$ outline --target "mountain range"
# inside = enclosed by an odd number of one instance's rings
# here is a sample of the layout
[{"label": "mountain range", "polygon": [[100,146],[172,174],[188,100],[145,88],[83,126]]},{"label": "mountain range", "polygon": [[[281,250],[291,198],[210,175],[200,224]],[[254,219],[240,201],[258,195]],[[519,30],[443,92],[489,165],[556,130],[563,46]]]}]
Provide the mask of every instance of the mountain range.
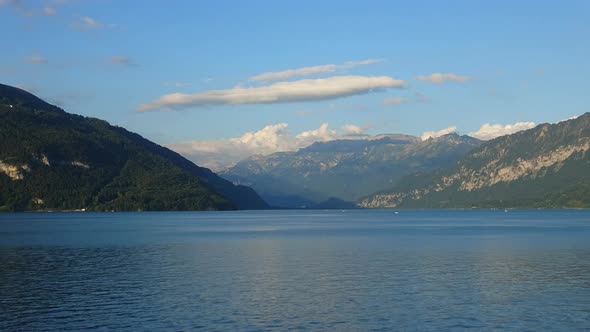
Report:
[{"label": "mountain range", "polygon": [[251,188],[234,184],[219,177],[208,169],[197,166],[177,153],[156,144],[136,134],[98,119],[71,114],[38,98],[23,90],[0,83],[0,211],[41,210],[82,210],[107,211],[168,210],[207,210],[262,209],[269,207]]},{"label": "mountain range", "polygon": [[327,142],[318,142],[294,152],[280,152],[265,156],[254,156],[240,162],[219,175],[235,183],[246,185],[256,190],[271,206],[288,208],[309,207],[350,207],[350,203],[370,194],[393,187],[403,176],[417,172],[426,172],[444,167],[457,160],[483,142],[472,137],[449,134],[444,136],[423,141],[417,137],[406,135],[381,135],[369,138],[336,140]]},{"label": "mountain range", "polygon": [[160,210],[217,210],[281,208],[525,208],[589,208],[590,202],[590,113],[554,124],[542,124],[534,128],[488,141],[452,134],[425,140],[410,135],[392,134],[318,142],[297,151],[250,157],[238,163],[218,176],[208,169],[197,166],[177,153],[126,130],[99,119],[70,114],[21,89],[0,84],[0,211],[49,210],[127,211]]},{"label": "mountain range", "polygon": [[369,208],[398,207],[417,208],[521,207],[550,208],[590,208],[590,117],[590,113],[585,113],[577,118],[553,124],[542,124],[532,129],[501,137],[487,142],[474,149],[452,165],[426,174],[417,173],[404,178],[393,188],[361,199],[358,203],[361,207]]}]

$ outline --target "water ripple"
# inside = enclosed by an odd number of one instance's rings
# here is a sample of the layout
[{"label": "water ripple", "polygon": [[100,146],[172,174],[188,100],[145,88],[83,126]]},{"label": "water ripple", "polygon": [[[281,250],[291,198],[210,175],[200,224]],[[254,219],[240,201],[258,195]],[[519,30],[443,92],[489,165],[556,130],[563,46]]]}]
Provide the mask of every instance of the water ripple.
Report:
[{"label": "water ripple", "polygon": [[40,220],[0,220],[0,331],[102,330],[297,331],[379,331],[402,330],[430,331],[477,330],[590,330],[590,213],[571,214],[531,213],[513,217],[507,226],[499,219],[503,214],[463,212],[415,212],[414,218],[395,220],[387,213],[365,211],[349,213],[344,217],[336,213],[252,212],[220,214],[113,214],[112,219],[87,220],[95,215],[57,216],[60,235],[58,240],[47,216]]}]

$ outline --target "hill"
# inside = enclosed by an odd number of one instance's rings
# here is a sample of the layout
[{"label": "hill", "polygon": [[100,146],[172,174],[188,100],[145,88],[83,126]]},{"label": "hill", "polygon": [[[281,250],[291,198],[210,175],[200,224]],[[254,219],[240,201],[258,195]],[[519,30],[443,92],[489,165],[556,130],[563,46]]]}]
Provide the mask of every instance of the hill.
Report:
[{"label": "hill", "polygon": [[139,135],[101,120],[67,113],[58,107],[49,104],[24,90],[0,84],[0,210],[70,210],[81,209],[102,211],[173,210],[203,210],[258,209],[267,208],[266,204],[251,188],[235,185],[219,177],[208,169],[199,167],[176,153],[145,139]]},{"label": "hill", "polygon": [[456,207],[460,208],[477,207],[584,208],[590,207],[590,117],[590,113],[586,113],[578,118],[553,124],[543,124],[531,129],[491,140],[470,152],[452,166],[429,174],[419,174],[406,177],[394,188],[365,198],[358,202],[361,207],[420,207],[437,208]]}]

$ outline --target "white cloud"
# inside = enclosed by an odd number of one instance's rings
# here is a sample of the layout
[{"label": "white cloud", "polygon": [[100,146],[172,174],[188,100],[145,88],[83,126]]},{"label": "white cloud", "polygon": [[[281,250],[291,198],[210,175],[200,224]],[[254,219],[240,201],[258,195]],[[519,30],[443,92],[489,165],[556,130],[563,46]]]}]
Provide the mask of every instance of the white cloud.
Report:
[{"label": "white cloud", "polygon": [[379,63],[384,61],[384,59],[366,59],[368,60],[354,61],[349,61],[344,64],[344,67],[350,68],[355,66],[364,65],[369,65]]},{"label": "white cloud", "polygon": [[464,82],[472,79],[471,77],[465,76],[460,76],[456,74],[452,73],[433,73],[427,76],[423,75],[417,77],[416,79],[422,81],[428,81],[432,83],[439,84],[445,83],[445,82],[449,81],[460,82]]},{"label": "white cloud", "polygon": [[580,116],[572,116],[567,118],[556,122],[557,123],[559,123],[575,119],[579,117]]},{"label": "white cloud", "polygon": [[296,136],[296,144],[298,148],[307,146],[312,144],[315,142],[324,142],[333,140],[338,137],[335,131],[328,128],[328,123],[324,123],[317,129],[313,130],[305,131],[301,133]]},{"label": "white cloud", "polygon": [[79,21],[72,24],[72,27],[76,29],[83,30],[101,29],[105,27],[106,26],[102,23],[92,18],[87,16],[79,17]]},{"label": "white cloud", "polygon": [[229,140],[229,143],[237,147],[240,147],[246,150],[250,151],[254,154],[267,154],[279,151],[286,151],[295,149],[298,144],[290,137],[286,131],[288,124],[283,123],[273,125],[269,125],[258,131],[248,132],[242,135],[241,137]]},{"label": "white cloud", "polygon": [[293,77],[303,77],[336,72],[338,70],[352,68],[357,66],[375,64],[383,61],[383,59],[366,59],[368,60],[356,61],[349,61],[343,64],[344,65],[329,64],[305,67],[275,72],[267,72],[249,78],[250,81],[264,81],[266,82],[287,80]]},{"label": "white cloud", "polygon": [[145,111],[164,108],[183,108],[213,105],[257,104],[274,103],[281,103],[324,100],[363,94],[390,88],[399,88],[405,85],[405,81],[386,76],[375,77],[361,76],[335,76],[321,79],[308,79],[290,82],[281,82],[266,86],[258,87],[236,87],[224,90],[212,90],[190,94],[175,93],[162,96],[156,100],[139,106],[139,111]]},{"label": "white cloud", "polygon": [[47,59],[39,55],[31,55],[33,56],[26,57],[25,56],[24,61],[31,63],[38,64],[45,64],[48,62]]},{"label": "white cloud", "polygon": [[481,126],[479,130],[474,132],[469,133],[469,137],[470,136],[483,140],[489,140],[497,137],[511,134],[515,133],[519,131],[530,129],[536,126],[534,122],[516,122],[518,123],[505,125],[497,124],[490,125],[492,124],[487,123]]},{"label": "white cloud", "polygon": [[450,126],[448,127],[438,131],[430,131],[424,132],[421,136],[421,140],[426,140],[430,138],[436,138],[448,134],[456,132],[457,128],[456,126]]},{"label": "white cloud", "polygon": [[351,124],[347,124],[347,125],[342,126],[343,135],[346,136],[360,136],[365,135],[366,130],[367,130],[371,127],[367,126],[359,126]]},{"label": "white cloud", "polygon": [[288,70],[277,72],[271,72],[263,73],[252,77],[248,80],[255,81],[273,81],[286,80],[293,77],[310,76],[319,74],[330,73],[335,72],[338,68],[338,66],[333,64],[329,64],[325,65],[321,65]]},{"label": "white cloud", "polygon": [[230,166],[248,157],[255,155],[266,155],[278,152],[294,151],[317,142],[324,142],[337,139],[358,138],[369,127],[362,127],[354,125],[347,125],[343,127],[343,135],[339,135],[335,130],[330,129],[328,123],[323,123],[319,128],[302,132],[296,135],[289,132],[287,123],[280,123],[266,126],[260,130],[248,132],[237,138],[214,140],[191,141],[172,144],[168,147],[192,160],[199,165],[211,168],[218,171]]},{"label": "white cloud", "polygon": [[395,98],[386,98],[382,101],[386,105],[401,105],[399,104],[407,103],[408,101],[407,99],[398,97],[393,97]]}]

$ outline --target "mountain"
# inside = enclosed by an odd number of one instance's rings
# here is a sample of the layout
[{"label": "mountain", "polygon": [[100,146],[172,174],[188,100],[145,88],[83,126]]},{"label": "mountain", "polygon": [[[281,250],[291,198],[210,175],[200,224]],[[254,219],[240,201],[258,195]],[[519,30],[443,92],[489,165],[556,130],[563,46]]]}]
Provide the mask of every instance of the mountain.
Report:
[{"label": "mountain", "polygon": [[359,205],[367,208],[386,207],[419,207],[438,208],[455,207],[459,208],[478,207],[490,207],[573,208],[590,207],[590,117],[590,113],[586,113],[578,118],[553,124],[543,124],[531,129],[491,140],[470,152],[463,158],[448,168],[428,174],[419,174],[406,177],[393,189],[376,194],[360,200]]},{"label": "mountain", "polygon": [[254,156],[219,174],[232,182],[252,186],[271,206],[284,207],[305,207],[316,206],[325,201],[332,207],[337,200],[344,201],[340,206],[346,206],[347,202],[354,201],[369,194],[392,187],[402,176],[421,171],[423,172],[449,165],[482,142],[472,137],[450,134],[439,138],[422,141],[416,137],[405,135],[382,135],[370,138],[338,140],[326,142],[318,142],[295,152],[282,152],[264,156]]},{"label": "mountain", "polygon": [[267,208],[266,204],[250,187],[236,186],[205,168],[198,167],[178,154],[143,138],[139,135],[97,119],[70,114],[55,106],[51,105],[23,90],[0,84],[0,210],[67,210],[80,209],[104,211],[153,210],[203,210],[258,209]]}]

